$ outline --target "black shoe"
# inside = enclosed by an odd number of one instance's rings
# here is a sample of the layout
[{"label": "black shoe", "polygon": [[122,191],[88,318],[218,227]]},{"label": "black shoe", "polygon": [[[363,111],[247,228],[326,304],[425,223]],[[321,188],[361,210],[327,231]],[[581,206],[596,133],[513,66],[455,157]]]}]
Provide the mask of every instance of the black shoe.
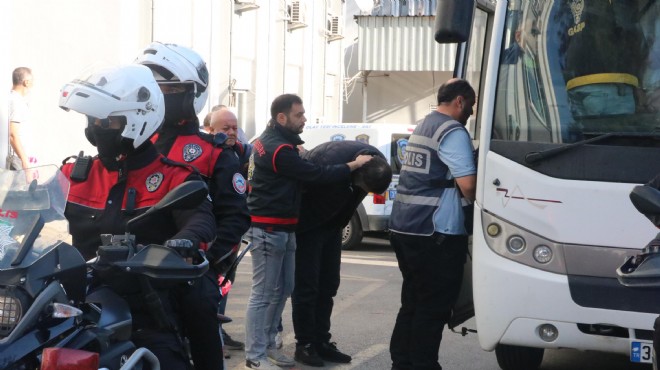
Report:
[{"label": "black shoe", "polygon": [[227,333],[223,332],[222,334],[223,338],[223,342],[226,349],[233,350],[243,350],[245,346],[242,342],[232,339]]},{"label": "black shoe", "polygon": [[296,345],[296,348],[294,356],[295,360],[309,366],[316,367],[323,367],[324,363],[322,359],[317,352],[313,344],[309,343],[304,345]]},{"label": "black shoe", "polygon": [[218,320],[220,324],[224,324],[232,322],[232,321],[231,317],[229,317],[223,314],[218,313],[217,316]]},{"label": "black shoe", "polygon": [[325,361],[333,362],[338,363],[348,363],[352,361],[352,357],[339,351],[336,346],[335,342],[326,342],[315,345],[317,352],[321,358]]}]

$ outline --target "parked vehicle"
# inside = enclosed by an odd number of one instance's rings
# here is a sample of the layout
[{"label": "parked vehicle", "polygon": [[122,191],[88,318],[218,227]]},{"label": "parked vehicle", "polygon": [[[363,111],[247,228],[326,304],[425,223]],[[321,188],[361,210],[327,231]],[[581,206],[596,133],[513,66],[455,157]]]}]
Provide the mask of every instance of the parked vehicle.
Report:
[{"label": "parked vehicle", "polygon": [[314,124],[306,126],[300,137],[305,141],[304,147],[308,150],[322,143],[330,141],[355,140],[369,144],[379,149],[391,165],[393,175],[391,183],[387,191],[382,194],[368,194],[356,211],[349,223],[343,230],[342,239],[342,249],[347,250],[355,248],[361,243],[364,233],[384,232],[388,230],[388,222],[396,192],[402,160],[409,137],[415,126],[411,124],[345,123],[343,124]]},{"label": "parked vehicle", "polygon": [[[10,370],[39,369],[44,349],[48,348],[48,365],[68,363],[73,353],[80,354],[81,350],[98,353],[98,366],[112,370],[133,368],[135,359],[142,356],[153,360],[144,349],[137,352],[131,340],[131,314],[127,303],[113,290],[102,286],[87,292],[88,267],[137,276],[141,278],[188,280],[201,276],[208,268],[208,262],[201,256],[202,263],[195,265],[186,264],[174,250],[154,244],[137,249],[132,235],[108,236],[97,260],[87,263],[79,252],[69,243],[68,225],[64,213],[69,186],[68,180],[54,165],[27,171],[39,174],[38,179],[27,183],[26,172],[0,170],[0,368]],[[129,226],[143,227],[150,214],[173,208],[197,203],[206,196],[205,186],[198,189],[176,188],[150,210],[130,222]],[[60,349],[67,356],[58,356]]]}]

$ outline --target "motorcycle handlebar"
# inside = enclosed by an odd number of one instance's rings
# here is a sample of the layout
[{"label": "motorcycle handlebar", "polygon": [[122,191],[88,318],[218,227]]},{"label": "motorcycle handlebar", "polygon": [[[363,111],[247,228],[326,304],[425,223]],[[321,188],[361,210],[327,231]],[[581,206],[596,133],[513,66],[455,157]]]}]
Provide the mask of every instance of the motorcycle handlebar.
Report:
[{"label": "motorcycle handlebar", "polygon": [[147,276],[156,279],[164,279],[189,280],[201,277],[208,271],[209,263],[203,251],[195,249],[193,260],[201,262],[194,264],[190,264],[174,249],[163,245],[153,244],[144,246],[135,253],[131,253],[131,247],[122,243],[103,246],[98,249],[98,260],[91,266],[101,269],[116,269],[121,272]]}]

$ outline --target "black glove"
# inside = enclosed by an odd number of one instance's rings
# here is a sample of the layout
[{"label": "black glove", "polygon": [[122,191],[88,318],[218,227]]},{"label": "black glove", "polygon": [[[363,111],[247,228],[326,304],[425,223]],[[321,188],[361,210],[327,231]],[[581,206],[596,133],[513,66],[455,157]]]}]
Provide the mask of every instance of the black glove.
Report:
[{"label": "black glove", "polygon": [[196,257],[197,253],[197,249],[194,247],[194,243],[190,240],[186,239],[170,239],[165,242],[164,246],[174,249],[178,253],[185,259],[192,258]]},{"label": "black glove", "polygon": [[228,137],[227,136],[225,133],[219,132],[220,133],[216,133],[213,137],[213,144],[216,146],[220,146],[224,145]]},{"label": "black glove", "polygon": [[212,266],[213,270],[219,275],[225,275],[232,266],[234,262],[237,258],[237,252],[233,252],[227,255],[220,259],[214,262]]}]

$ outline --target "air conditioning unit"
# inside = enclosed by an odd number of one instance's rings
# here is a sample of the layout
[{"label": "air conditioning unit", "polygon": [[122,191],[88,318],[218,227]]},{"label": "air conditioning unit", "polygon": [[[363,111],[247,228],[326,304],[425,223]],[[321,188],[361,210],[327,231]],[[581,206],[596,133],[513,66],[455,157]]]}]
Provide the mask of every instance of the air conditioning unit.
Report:
[{"label": "air conditioning unit", "polygon": [[259,8],[259,6],[256,2],[256,0],[234,0],[234,12],[239,13],[240,13],[251,10],[255,10]]},{"label": "air conditioning unit", "polygon": [[342,17],[336,16],[329,14],[328,17],[326,35],[328,42],[339,40],[343,38],[342,31],[343,27],[342,21]]},{"label": "air conditioning unit", "polygon": [[303,1],[292,1],[288,6],[288,29],[289,31],[300,28],[307,27],[307,25],[305,22],[306,14],[306,9],[305,5]]}]

